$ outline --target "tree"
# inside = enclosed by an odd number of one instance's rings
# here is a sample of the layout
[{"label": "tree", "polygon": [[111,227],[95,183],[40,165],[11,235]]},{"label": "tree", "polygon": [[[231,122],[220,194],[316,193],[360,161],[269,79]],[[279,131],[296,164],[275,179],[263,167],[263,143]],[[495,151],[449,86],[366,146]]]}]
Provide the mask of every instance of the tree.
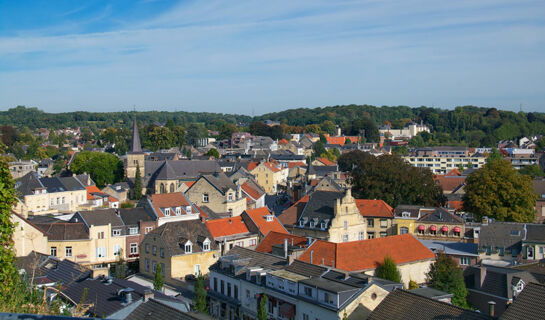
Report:
[{"label": "tree", "polygon": [[394,260],[388,256],[386,256],[381,264],[376,268],[375,273],[377,277],[388,280],[396,282],[401,282],[401,275]]},{"label": "tree", "polygon": [[343,171],[349,171],[350,175],[349,181],[351,182],[353,192],[358,198],[369,199],[379,199],[383,200],[391,206],[395,207],[400,204],[416,204],[432,206],[440,205],[444,201],[441,187],[435,183],[433,174],[429,169],[414,167],[407,163],[400,157],[396,155],[382,155],[378,157],[373,156],[368,153],[357,150],[341,155],[338,160],[339,168]]},{"label": "tree", "polygon": [[466,179],[465,194],[463,198],[465,211],[473,213],[478,220],[485,216],[496,219],[498,221],[525,222],[532,222],[535,218],[535,205],[537,196],[534,193],[532,178],[526,175],[522,175],[506,160],[493,160],[487,163],[481,168],[473,173]]},{"label": "tree", "polygon": [[266,294],[264,293],[263,293],[260,300],[257,312],[257,320],[267,320],[268,318],[268,314],[267,309],[268,299]]},{"label": "tree", "polygon": [[119,279],[125,279],[126,275],[126,269],[125,262],[123,258],[123,253],[121,249],[118,255],[118,260],[114,265],[115,277]]},{"label": "tree", "polygon": [[140,200],[140,199],[142,196],[142,182],[139,164],[137,162],[135,177],[133,191],[133,196],[135,200]]},{"label": "tree", "polygon": [[487,158],[487,162],[496,161],[494,160],[499,160],[503,159],[503,158],[502,154],[498,151],[498,149],[494,147],[488,155]]},{"label": "tree", "polygon": [[195,295],[193,303],[194,303],[195,309],[198,312],[207,314],[208,312],[207,297],[207,292],[204,286],[204,280],[203,276],[199,274],[195,287]]},{"label": "tree", "polygon": [[164,284],[164,280],[162,274],[162,268],[160,263],[158,263],[155,269],[153,285],[155,290],[160,291],[162,290]]},{"label": "tree", "polygon": [[409,290],[418,289],[419,287],[420,286],[416,283],[417,282],[411,279],[409,282],[409,288],[408,288]]},{"label": "tree", "polygon": [[91,175],[91,178],[96,182],[97,187],[101,188],[108,184],[112,184],[121,181],[124,176],[124,171],[123,164],[116,155],[108,153],[83,151],[76,155],[70,167],[71,171],[77,174],[87,173]]},{"label": "tree", "polygon": [[438,256],[436,261],[431,265],[430,270],[427,274],[427,280],[430,287],[453,294],[452,304],[462,307],[469,308],[466,300],[467,292],[462,271],[453,259],[441,252]]},{"label": "tree", "polygon": [[537,177],[543,177],[545,174],[543,170],[537,165],[529,165],[519,170],[520,174],[529,176],[533,179]]},{"label": "tree", "polygon": [[212,148],[204,155],[207,156],[211,156],[217,159],[221,156],[220,155],[217,149],[213,148]]},{"label": "tree", "polygon": [[316,157],[320,156],[322,154],[328,153],[327,152],[324,146],[324,143],[320,142],[322,141],[317,141],[313,146],[313,156]]}]

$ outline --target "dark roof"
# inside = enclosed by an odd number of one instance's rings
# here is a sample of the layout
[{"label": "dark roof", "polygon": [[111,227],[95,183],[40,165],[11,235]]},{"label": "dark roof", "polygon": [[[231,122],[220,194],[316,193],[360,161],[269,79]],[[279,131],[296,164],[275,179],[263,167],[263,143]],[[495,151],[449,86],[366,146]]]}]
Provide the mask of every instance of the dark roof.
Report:
[{"label": "dark roof", "polygon": [[[258,252],[248,249],[236,246],[235,246],[210,268],[217,270],[222,270],[221,268],[222,260],[229,261],[236,263],[241,261],[242,265],[247,268],[255,267],[259,267],[265,270],[276,270],[283,269],[287,264],[287,260],[270,254]],[[244,268],[239,270],[235,269],[236,275],[244,274],[246,272]]]},{"label": "dark roof", "polygon": [[192,251],[193,253],[198,252],[202,252],[202,243],[200,243],[204,238],[208,238],[210,241],[210,250],[218,250],[217,245],[205,224],[199,219],[194,220],[180,221],[166,223],[147,234],[146,237],[151,237],[159,235],[163,240],[167,247],[171,255],[180,255],[185,253],[184,249],[182,249],[182,245],[188,240],[193,244]]},{"label": "dark roof", "polygon": [[111,224],[112,227],[117,226],[123,226],[124,224],[120,216],[116,213],[118,209],[97,209],[99,210],[87,211],[79,211],[72,217],[71,221],[74,222],[78,215],[81,217],[88,226],[94,225],[97,226],[101,226]]},{"label": "dark roof", "polygon": [[34,217],[29,217],[29,221],[35,226],[47,235],[49,241],[54,240],[60,241],[65,240],[83,240],[89,239],[89,235],[88,230],[85,225],[81,222],[67,222],[50,217],[40,216],[32,216]]},{"label": "dark roof", "polygon": [[467,320],[488,319],[493,319],[486,315],[469,310],[454,306],[450,304],[421,296],[401,289],[397,289],[387,295],[384,299],[374,310],[367,319],[370,320],[381,320],[414,319],[424,320],[428,319],[432,320],[441,319],[463,319]]},{"label": "dark roof", "polygon": [[154,221],[155,217],[149,214],[148,211],[147,212],[145,208],[139,207],[135,207],[137,208],[126,209],[122,209],[124,208],[119,209],[121,219],[125,225],[137,225],[141,220],[144,221]]},{"label": "dark roof", "polygon": [[[469,267],[464,270],[464,275],[466,279],[470,276],[474,277],[473,285],[468,286],[469,289],[473,289],[509,299],[513,298],[513,285],[515,285],[521,280],[527,284],[531,282],[535,283],[539,283],[538,279],[529,272],[517,269],[487,266],[480,267]],[[482,281],[482,285],[478,286],[481,282],[481,271],[484,267],[484,278]]]},{"label": "dark roof", "polygon": [[133,122],[133,128],[131,144],[130,151],[132,153],[138,153],[142,152],[140,140],[138,127],[136,119],[136,117],[134,117]]},{"label": "dark roof", "polygon": [[27,195],[31,195],[34,193],[33,190],[41,188],[45,188],[45,186],[41,183],[37,173],[33,171],[28,173],[19,179],[16,183],[16,188],[19,193],[24,196]]},{"label": "dark roof", "polygon": [[411,218],[418,218],[419,216],[420,210],[423,206],[413,205],[398,205],[395,209],[395,216],[398,217],[402,217],[402,213],[404,212],[408,212],[409,213]]},{"label": "dark roof", "polygon": [[412,293],[425,297],[434,299],[438,299],[449,298],[453,297],[453,294],[432,288],[428,287],[423,287],[411,290],[411,294]]},{"label": "dark roof", "polygon": [[31,275],[34,270],[36,272],[35,276],[40,276],[41,274],[39,270],[39,266],[50,257],[48,255],[32,251],[26,256],[16,257],[16,266],[18,270],[23,269],[27,275]]},{"label": "dark roof", "polygon": [[46,177],[40,179],[41,183],[47,188],[47,192],[49,193],[60,192],[69,191],[58,177]]},{"label": "dark roof", "polygon": [[82,184],[80,180],[74,177],[63,177],[59,178],[61,182],[64,186],[66,190],[70,191],[85,190],[85,188],[83,184]]},{"label": "dark roof", "polygon": [[419,219],[418,221],[432,222],[443,223],[463,223],[463,220],[459,217],[451,213],[443,208],[434,208],[433,212],[428,213]]},{"label": "dark roof", "polygon": [[545,225],[541,224],[526,224],[526,231],[527,229],[526,238],[523,240],[526,242],[536,241],[537,242],[544,242],[545,240]]},{"label": "dark roof", "polygon": [[132,312],[125,319],[138,320],[160,319],[167,320],[175,320],[173,319],[188,320],[199,319],[201,318],[194,317],[189,313],[183,312],[159,300],[153,298],[141,304]]},{"label": "dark roof", "polygon": [[223,194],[225,194],[229,189],[233,190],[237,190],[237,187],[225,173],[221,172],[217,172],[213,174],[205,174],[201,176],[202,178],[206,180],[211,184]]},{"label": "dark roof", "polygon": [[298,260],[294,260],[290,265],[285,268],[288,271],[299,274],[311,277],[318,277],[324,273],[327,269],[328,268],[316,265],[315,265],[305,262]]},{"label": "dark roof", "polygon": [[353,291],[357,290],[357,288],[346,284],[334,281],[320,277],[311,278],[302,280],[301,279],[300,283],[311,286],[331,292],[336,293],[344,292],[349,291]]},{"label": "dark roof", "polygon": [[308,169],[307,174],[311,175],[315,175],[319,177],[324,177],[331,173],[338,171],[338,167],[336,166],[315,166],[311,164]]},{"label": "dark roof", "polygon": [[317,227],[324,220],[329,219],[330,222],[334,217],[334,209],[335,201],[343,197],[345,193],[341,192],[317,191],[310,195],[308,202],[303,210],[299,219],[306,219],[305,225],[309,223],[311,219],[317,219]]},{"label": "dark roof", "polygon": [[40,269],[41,273],[51,280],[64,286],[68,286],[75,282],[85,280],[83,279],[89,278],[92,274],[90,270],[76,263],[69,260],[59,260],[52,257],[40,265]]},{"label": "dark roof", "polygon": [[506,249],[520,251],[521,242],[525,235],[524,228],[524,224],[520,223],[500,222],[492,222],[487,224],[483,224],[480,228],[479,239],[479,247],[489,246],[494,247],[503,247]]},{"label": "dark roof", "polygon": [[542,305],[545,300],[545,286],[540,284],[528,283],[514,301],[512,305],[507,308],[500,318],[500,320],[538,320],[545,319],[545,307]]}]

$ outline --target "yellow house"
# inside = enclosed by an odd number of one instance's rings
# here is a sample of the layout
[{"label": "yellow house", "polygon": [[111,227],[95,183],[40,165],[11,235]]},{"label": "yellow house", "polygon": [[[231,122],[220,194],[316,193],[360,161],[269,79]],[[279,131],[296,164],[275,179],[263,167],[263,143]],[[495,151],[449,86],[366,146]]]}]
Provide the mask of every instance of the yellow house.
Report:
[{"label": "yellow house", "polygon": [[267,194],[276,194],[278,190],[278,184],[286,183],[289,172],[289,168],[282,168],[271,162],[266,162],[256,163],[252,162],[248,167],[248,171],[254,176],[257,182],[260,186],[264,188]]},{"label": "yellow house", "polygon": [[420,239],[429,240],[454,241],[464,241],[465,227],[464,221],[450,210],[445,208],[432,208],[416,206],[400,205],[395,209],[395,219],[397,234],[405,234],[409,233],[414,235]]},{"label": "yellow house", "polygon": [[206,206],[214,212],[223,213],[229,212],[233,216],[239,216],[247,207],[247,200],[245,194],[241,191],[241,186],[234,183],[231,180],[225,173],[221,172],[215,172],[217,173],[201,175],[191,186],[185,193],[188,199],[199,206]]},{"label": "yellow house", "polygon": [[218,246],[202,220],[189,220],[185,221],[170,222],[162,225],[147,234],[140,245],[140,272],[151,277],[152,277],[158,264],[160,264],[162,272],[166,281],[183,279],[186,275],[208,274],[210,265],[216,262],[219,256]]},{"label": "yellow house", "polygon": [[17,257],[26,256],[33,251],[45,254],[49,254],[47,246],[47,237],[45,233],[22,216],[14,212],[11,214],[11,221],[15,224],[13,236],[15,252]]}]

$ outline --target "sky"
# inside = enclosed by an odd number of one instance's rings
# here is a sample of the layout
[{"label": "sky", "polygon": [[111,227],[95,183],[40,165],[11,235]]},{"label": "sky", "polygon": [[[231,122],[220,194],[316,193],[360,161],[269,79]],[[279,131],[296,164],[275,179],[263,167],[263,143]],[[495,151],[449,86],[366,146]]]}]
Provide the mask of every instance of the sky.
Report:
[{"label": "sky", "polygon": [[519,111],[545,111],[545,1],[465,0],[454,1],[386,0],[357,0],[192,1],[130,0],[102,1],[0,0],[0,111],[20,105],[39,108],[48,112],[154,110],[177,111],[200,111],[256,115],[293,108],[353,104],[428,106],[451,108],[461,105],[473,105]]}]

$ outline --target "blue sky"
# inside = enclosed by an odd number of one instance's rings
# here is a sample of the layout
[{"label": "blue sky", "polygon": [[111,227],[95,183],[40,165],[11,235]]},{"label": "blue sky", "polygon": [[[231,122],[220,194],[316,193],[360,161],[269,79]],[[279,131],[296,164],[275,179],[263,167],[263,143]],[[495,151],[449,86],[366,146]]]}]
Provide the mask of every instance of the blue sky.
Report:
[{"label": "blue sky", "polygon": [[514,110],[545,111],[545,1],[504,0],[438,1],[401,0],[395,1],[307,0],[287,1],[172,1],[150,0],[84,1],[0,0],[0,109],[4,110],[19,105],[34,106],[50,112],[82,110],[93,111],[143,110],[175,110],[257,114],[299,107],[317,107],[341,104],[403,105],[416,106],[424,105],[449,108],[459,105],[474,105]]}]

